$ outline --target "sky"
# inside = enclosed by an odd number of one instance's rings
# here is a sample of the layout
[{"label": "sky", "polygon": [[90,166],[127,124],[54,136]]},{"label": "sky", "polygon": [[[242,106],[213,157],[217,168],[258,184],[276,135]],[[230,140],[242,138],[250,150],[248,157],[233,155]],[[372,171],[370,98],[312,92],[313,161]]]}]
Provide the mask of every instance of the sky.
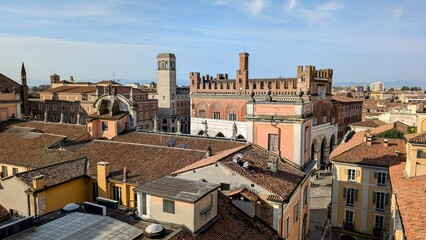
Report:
[{"label": "sky", "polygon": [[68,1],[46,0],[16,0],[12,1],[0,0],[0,73],[19,81],[21,63],[24,61],[30,86],[49,84],[49,76],[55,73],[68,80],[71,75],[77,81],[95,81],[115,78],[121,82],[150,82],[156,80],[156,57],[158,53],[170,52],[176,55],[177,78],[180,85],[189,83],[189,73],[194,71],[214,76],[218,73],[228,73],[230,78],[235,78],[235,72],[238,68],[238,53],[249,52],[249,77],[254,78],[295,77],[297,65],[314,65],[317,69],[332,68],[334,72],[333,82],[358,82],[418,80],[426,82],[426,0],[359,0],[355,1],[343,0],[184,0],[177,1],[153,0],[80,0]]}]

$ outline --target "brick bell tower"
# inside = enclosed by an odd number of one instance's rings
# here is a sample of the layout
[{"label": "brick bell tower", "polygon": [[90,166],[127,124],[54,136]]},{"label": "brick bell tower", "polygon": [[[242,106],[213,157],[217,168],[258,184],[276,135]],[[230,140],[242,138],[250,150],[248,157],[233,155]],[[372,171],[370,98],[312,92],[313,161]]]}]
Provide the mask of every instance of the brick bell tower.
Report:
[{"label": "brick bell tower", "polygon": [[248,68],[249,54],[245,52],[239,54],[239,70],[236,71],[236,91],[240,93],[247,93],[248,91],[248,76],[249,78],[248,72]]},{"label": "brick bell tower", "polygon": [[29,116],[29,106],[28,93],[29,89],[27,83],[26,72],[25,67],[23,62],[22,61],[21,74],[21,81],[22,87],[21,94],[22,104],[21,111],[25,116]]}]

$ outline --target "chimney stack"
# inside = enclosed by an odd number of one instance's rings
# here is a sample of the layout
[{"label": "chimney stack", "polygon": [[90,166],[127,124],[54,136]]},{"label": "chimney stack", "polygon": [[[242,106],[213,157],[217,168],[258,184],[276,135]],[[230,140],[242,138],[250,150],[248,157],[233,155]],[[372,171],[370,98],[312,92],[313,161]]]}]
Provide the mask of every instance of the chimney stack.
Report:
[{"label": "chimney stack", "polygon": [[32,185],[35,190],[39,190],[43,188],[44,188],[45,182],[45,180],[44,175],[41,175],[33,177]]},{"label": "chimney stack", "polygon": [[99,197],[102,197],[107,198],[108,189],[107,188],[108,182],[107,178],[109,174],[109,162],[98,162],[97,165],[97,175],[98,189]]},{"label": "chimney stack", "polygon": [[124,167],[123,172],[123,181],[124,183],[127,182],[127,173],[128,175],[127,169],[128,168]]},{"label": "chimney stack", "polygon": [[387,139],[383,139],[383,145],[384,147],[388,147],[389,143],[389,140]]}]

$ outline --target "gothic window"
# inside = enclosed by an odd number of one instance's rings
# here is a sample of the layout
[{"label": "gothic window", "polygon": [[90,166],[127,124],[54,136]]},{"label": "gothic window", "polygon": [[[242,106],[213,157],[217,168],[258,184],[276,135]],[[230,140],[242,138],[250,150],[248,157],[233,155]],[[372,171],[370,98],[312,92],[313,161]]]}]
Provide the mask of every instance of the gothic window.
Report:
[{"label": "gothic window", "polygon": [[206,116],[206,111],[204,110],[199,110],[198,113],[198,117],[203,118],[207,117]]},{"label": "gothic window", "polygon": [[287,89],[288,89],[288,81],[285,81],[284,84],[284,88]]},{"label": "gothic window", "polygon": [[213,112],[213,118],[216,119],[220,119],[220,112]]},{"label": "gothic window", "polygon": [[237,120],[237,116],[235,112],[231,112],[233,113],[229,113],[228,116],[228,120],[232,121],[236,121]]}]

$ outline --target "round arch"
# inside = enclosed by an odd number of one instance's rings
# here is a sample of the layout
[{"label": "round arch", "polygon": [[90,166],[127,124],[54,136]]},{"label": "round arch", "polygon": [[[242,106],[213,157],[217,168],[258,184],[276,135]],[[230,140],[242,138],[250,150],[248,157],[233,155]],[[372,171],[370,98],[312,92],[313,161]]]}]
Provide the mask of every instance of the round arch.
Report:
[{"label": "round arch", "polygon": [[223,134],[220,132],[219,131],[216,135],[216,137],[219,137],[224,138],[225,137],[224,134]]}]

